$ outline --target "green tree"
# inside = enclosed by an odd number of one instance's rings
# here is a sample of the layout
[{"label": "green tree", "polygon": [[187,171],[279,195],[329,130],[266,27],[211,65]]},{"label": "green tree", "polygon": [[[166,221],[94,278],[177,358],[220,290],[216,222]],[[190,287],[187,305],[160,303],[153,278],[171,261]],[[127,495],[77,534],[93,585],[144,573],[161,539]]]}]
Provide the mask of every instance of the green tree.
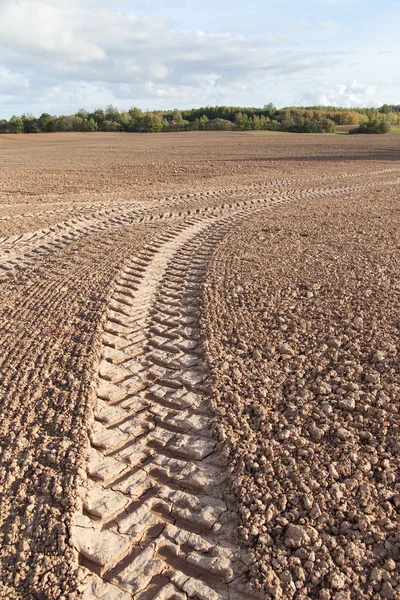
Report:
[{"label": "green tree", "polygon": [[236,113],[234,119],[236,125],[238,129],[243,130],[249,129],[251,128],[251,124],[249,120],[248,114],[240,112]]},{"label": "green tree", "polygon": [[24,133],[40,133],[40,126],[38,120],[32,114],[28,113],[27,115],[23,114],[21,117],[24,127]]},{"label": "green tree", "polygon": [[253,115],[250,120],[250,125],[252,130],[260,130],[261,126],[260,123],[260,119],[258,115]]},{"label": "green tree", "polygon": [[142,118],[143,114],[143,111],[140,109],[136,107],[133,107],[128,111],[131,118],[134,119],[138,119]]},{"label": "green tree", "polygon": [[90,116],[93,118],[99,127],[100,129],[101,124],[105,121],[106,117],[104,110],[100,109],[96,109]]},{"label": "green tree", "polygon": [[174,109],[170,118],[169,126],[170,130],[175,131],[183,131],[187,129],[188,129],[190,124],[188,120],[184,119],[181,112],[177,109]]},{"label": "green tree", "polygon": [[106,107],[105,114],[105,120],[111,121],[120,122],[120,113],[117,108],[111,104]]},{"label": "green tree", "polygon": [[46,113],[42,113],[38,120],[40,129],[42,132],[46,132],[51,131],[51,129],[53,118],[50,114]]},{"label": "green tree", "polygon": [[208,117],[204,114],[202,116],[196,119],[193,123],[195,125],[194,129],[199,130],[206,130],[208,125],[209,121]]},{"label": "green tree", "polygon": [[172,114],[172,121],[177,124],[182,123],[183,119],[184,121],[182,114],[180,110],[176,109],[175,108]]},{"label": "green tree", "polygon": [[209,121],[207,125],[207,129],[211,130],[230,131],[234,129],[235,127],[234,123],[229,120],[220,118],[216,118]]},{"label": "green tree", "polygon": [[82,131],[83,119],[74,115],[61,116],[57,121],[57,125],[58,131],[65,132]]},{"label": "green tree", "polygon": [[372,115],[368,121],[361,123],[359,127],[349,131],[350,134],[383,134],[390,133],[391,129],[391,126],[387,119],[381,116],[377,118],[376,114],[372,113]]},{"label": "green tree", "polygon": [[383,119],[379,124],[378,126],[378,130],[380,134],[383,134],[390,133],[391,129],[391,127],[390,123],[386,120]]},{"label": "green tree", "polygon": [[128,131],[135,132],[139,132],[144,130],[143,121],[143,111],[138,108],[134,107],[128,110],[128,114],[129,112],[130,120],[128,126]]},{"label": "green tree", "polygon": [[277,110],[273,103],[272,104],[271,102],[266,105],[264,105],[264,112],[267,113],[263,116],[269,116],[267,117],[271,118],[274,116],[277,111]]},{"label": "green tree", "polygon": [[262,115],[258,118],[260,118],[260,129],[265,130],[270,130],[271,128],[271,119],[267,116]]},{"label": "green tree", "polygon": [[101,125],[100,127],[99,127],[101,131],[116,132],[121,131],[121,125],[117,121],[109,120],[111,119],[106,119]]},{"label": "green tree", "polygon": [[8,120],[6,132],[9,133],[16,134],[20,134],[24,133],[24,124],[22,118],[15,115]]},{"label": "green tree", "polygon": [[79,117],[85,120],[88,120],[89,118],[89,112],[85,109],[79,109],[75,116]]},{"label": "green tree", "polygon": [[145,132],[150,132],[154,133],[161,132],[168,126],[168,122],[159,114],[151,112],[144,114],[143,121],[143,127]]},{"label": "green tree", "polygon": [[88,131],[93,132],[97,131],[98,130],[98,126],[96,122],[93,117],[90,117],[87,122],[88,130]]}]

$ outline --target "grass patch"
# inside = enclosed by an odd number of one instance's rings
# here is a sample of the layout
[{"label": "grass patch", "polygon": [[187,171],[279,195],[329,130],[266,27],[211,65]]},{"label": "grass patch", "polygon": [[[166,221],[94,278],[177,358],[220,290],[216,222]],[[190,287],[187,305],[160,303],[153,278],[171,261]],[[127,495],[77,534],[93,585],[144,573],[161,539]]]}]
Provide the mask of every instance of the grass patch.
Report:
[{"label": "grass patch", "polygon": [[[250,130],[248,131],[240,131],[240,133],[253,136],[276,135],[287,135],[288,132],[279,131],[263,130]],[[395,126],[397,127],[392,126],[390,133],[400,134],[400,126]],[[341,130],[336,130],[335,135],[349,135],[349,131]],[[318,135],[325,135],[323,134],[315,134]],[[327,135],[332,135],[330,134],[324,134]]]}]

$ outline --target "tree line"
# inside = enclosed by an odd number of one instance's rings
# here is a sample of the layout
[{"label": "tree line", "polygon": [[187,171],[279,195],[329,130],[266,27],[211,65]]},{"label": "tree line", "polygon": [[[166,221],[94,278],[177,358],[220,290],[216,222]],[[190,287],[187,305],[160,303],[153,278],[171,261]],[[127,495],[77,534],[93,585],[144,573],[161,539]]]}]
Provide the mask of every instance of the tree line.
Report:
[{"label": "tree line", "polygon": [[164,132],[206,130],[233,131],[266,130],[302,133],[334,133],[337,125],[352,125],[370,128],[369,133],[385,133],[390,130],[390,125],[400,125],[400,105],[383,105],[380,109],[368,108],[356,108],[352,109],[320,106],[308,107],[290,107],[278,109],[271,103],[261,108],[222,106],[206,107],[186,110],[144,111],[135,107],[123,112],[111,105],[103,109],[97,109],[92,112],[82,109],[72,115],[52,115],[46,112],[37,118],[31,114],[15,115],[8,120],[0,120],[0,133],[23,134],[21,133],[78,132]]}]

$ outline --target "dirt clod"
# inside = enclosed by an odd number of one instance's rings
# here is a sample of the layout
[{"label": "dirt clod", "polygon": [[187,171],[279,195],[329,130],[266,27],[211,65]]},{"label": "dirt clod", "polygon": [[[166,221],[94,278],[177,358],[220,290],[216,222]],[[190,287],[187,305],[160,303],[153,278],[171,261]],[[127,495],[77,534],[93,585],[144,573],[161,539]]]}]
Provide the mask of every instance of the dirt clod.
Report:
[{"label": "dirt clod", "polygon": [[[389,136],[315,136],[198,132],[157,136],[118,134],[52,134],[0,137],[2,157],[0,168],[0,503],[0,596],[9,599],[169,598],[319,600],[375,600],[399,597],[399,389],[399,137]],[[80,527],[74,544],[72,527]]]}]

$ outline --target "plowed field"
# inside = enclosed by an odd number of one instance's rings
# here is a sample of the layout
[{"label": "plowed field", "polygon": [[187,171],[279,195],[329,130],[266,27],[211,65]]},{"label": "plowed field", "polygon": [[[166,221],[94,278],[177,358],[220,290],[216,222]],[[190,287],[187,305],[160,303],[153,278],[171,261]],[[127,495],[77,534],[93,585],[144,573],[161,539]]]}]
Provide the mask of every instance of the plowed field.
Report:
[{"label": "plowed field", "polygon": [[196,600],[297,599],[338,600],[399,599],[400,333],[400,136],[251,135],[198,132],[183,134],[52,134],[0,137],[0,510],[0,597],[5,599]]}]

